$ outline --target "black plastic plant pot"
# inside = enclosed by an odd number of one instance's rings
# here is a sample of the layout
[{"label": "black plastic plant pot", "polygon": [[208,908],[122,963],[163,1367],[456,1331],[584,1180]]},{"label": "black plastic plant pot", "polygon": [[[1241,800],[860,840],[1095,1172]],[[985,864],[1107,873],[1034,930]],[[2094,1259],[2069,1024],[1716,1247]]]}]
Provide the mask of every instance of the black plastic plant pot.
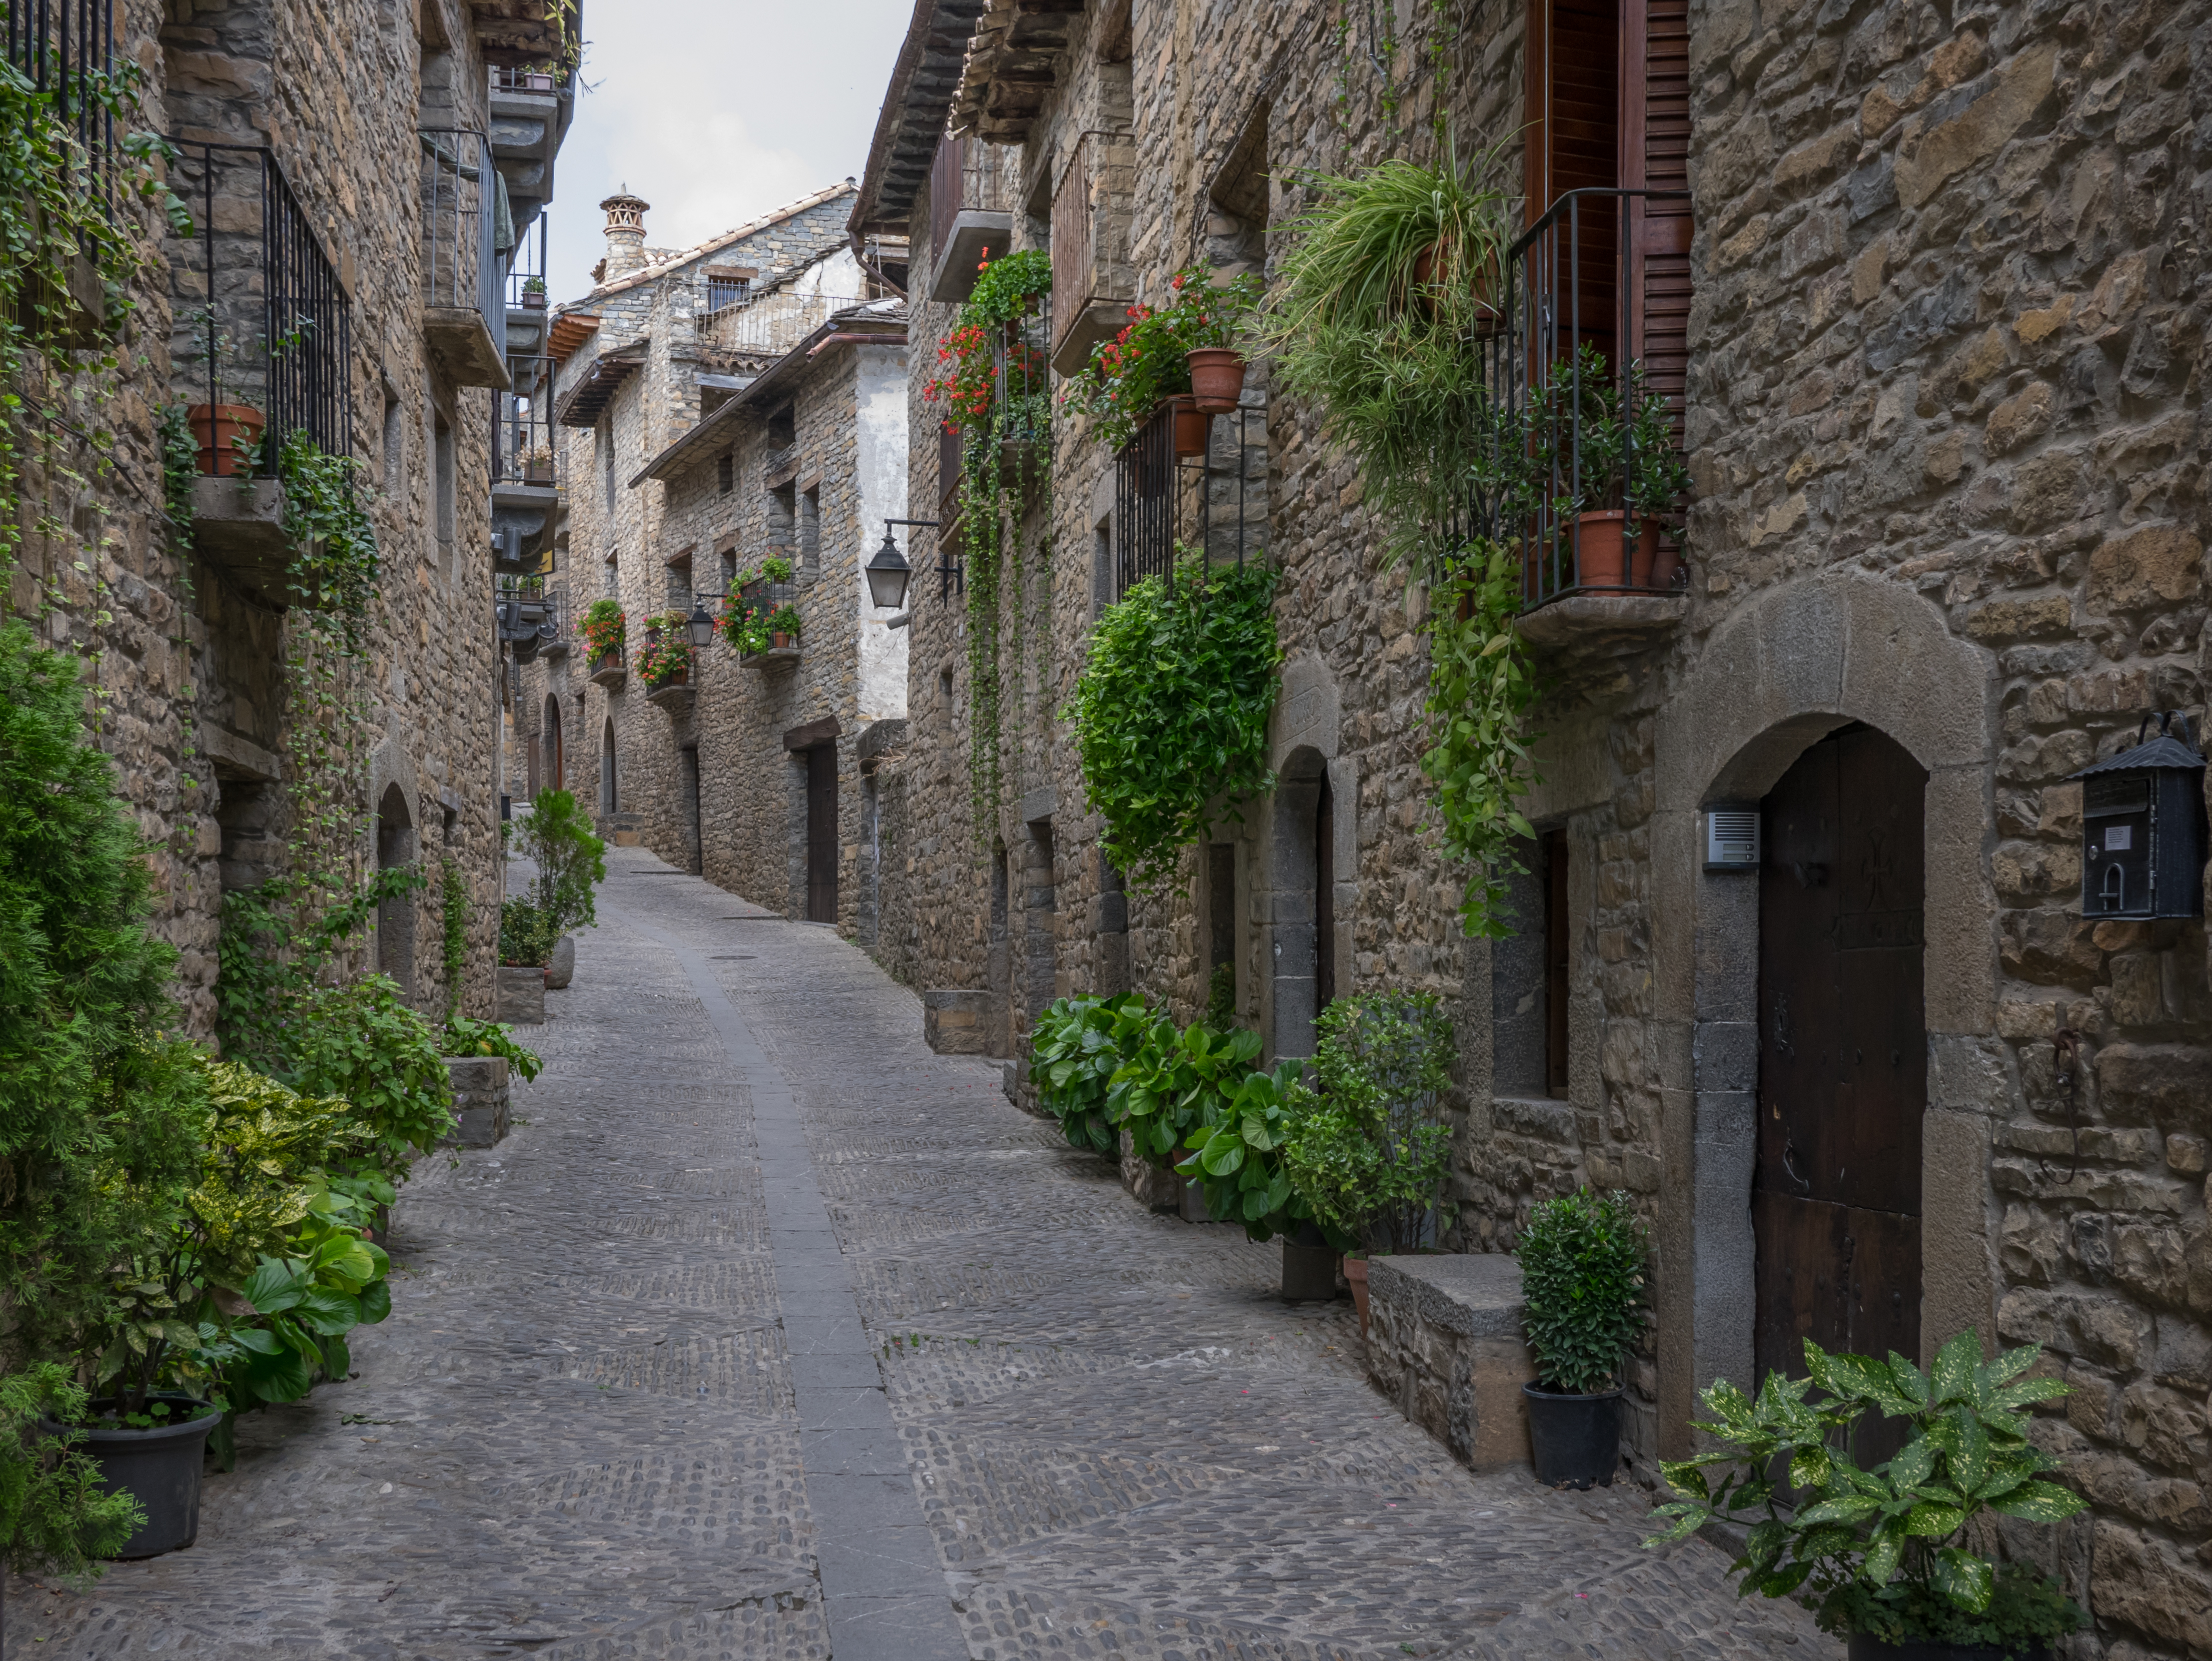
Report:
[{"label": "black plastic plant pot", "polygon": [[1619,1463],[1621,1389],[1590,1395],[1551,1393],[1524,1384],[1523,1390],[1528,1417],[1535,1479],[1547,1487],[1587,1489],[1595,1484],[1611,1486]]},{"label": "black plastic plant pot", "polygon": [[1962,1646],[1929,1640],[1912,1640],[1893,1645],[1863,1634],[1853,1634],[1848,1640],[1848,1661],[2051,1661],[2051,1651],[2040,1644],[2021,1652],[1981,1645]]},{"label": "black plastic plant pot", "polygon": [[1283,1235],[1281,1300],[1287,1302],[1333,1300],[1337,1294],[1335,1282],[1337,1256],[1314,1225],[1310,1222],[1300,1224],[1294,1232]]},{"label": "black plastic plant pot", "polygon": [[[86,1430],[82,1449],[100,1467],[105,1492],[129,1491],[143,1506],[146,1520],[114,1555],[125,1560],[149,1558],[193,1544],[197,1535],[204,1444],[221,1421],[220,1414],[208,1412],[194,1419],[144,1428],[105,1425]],[[195,1410],[208,1405],[187,1396],[162,1394],[154,1397],[175,1409]],[[95,1412],[108,1409],[112,1402],[94,1402]]]}]

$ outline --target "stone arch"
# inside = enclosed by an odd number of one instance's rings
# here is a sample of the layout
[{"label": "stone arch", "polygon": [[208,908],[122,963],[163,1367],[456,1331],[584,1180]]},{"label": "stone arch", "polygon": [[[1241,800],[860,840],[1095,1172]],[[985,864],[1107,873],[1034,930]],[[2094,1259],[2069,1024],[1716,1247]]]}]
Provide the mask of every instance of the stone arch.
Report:
[{"label": "stone arch", "polygon": [[565,789],[565,759],[559,696],[549,691],[544,699],[542,736],[544,749],[544,782],[546,788],[556,790]]},{"label": "stone arch", "polygon": [[1925,770],[1923,897],[1929,1106],[1923,1126],[1923,1351],[1971,1324],[1992,1333],[1994,1282],[1983,1205],[1961,1197],[1985,1193],[1986,1119],[1967,1082],[1989,1075],[1982,1054],[1993,1019],[1997,945],[1994,889],[1988,876],[1996,704],[1989,654],[1950,633],[1941,610],[1905,585],[1854,569],[1779,585],[1752,599],[1715,630],[1656,714],[1652,841],[1654,962],[1661,1027],[1676,1034],[1664,1083],[1682,1092],[1658,1243],[1664,1262],[1682,1266],[1659,1286],[1662,1450],[1686,1450],[1694,1391],[1718,1376],[1752,1384],[1754,1254],[1749,1208],[1757,1135],[1759,911],[1756,875],[1703,870],[1703,810],[1717,803],[1759,801],[1812,745],[1854,721],[1886,733]]},{"label": "stone arch", "polygon": [[1314,1048],[1314,1022],[1327,997],[1351,990],[1350,918],[1355,914],[1357,886],[1357,767],[1341,753],[1341,691],[1334,672],[1319,655],[1304,652],[1285,663],[1270,731],[1270,764],[1278,779],[1276,791],[1246,818],[1257,837],[1257,871],[1252,885],[1259,948],[1260,1027],[1270,1057],[1310,1056]]},{"label": "stone arch", "polygon": [[[397,982],[407,1001],[413,1003],[416,992],[416,922],[417,908],[414,896],[408,894],[384,899],[378,907],[376,927],[377,970]],[[416,863],[418,837],[406,794],[396,782],[387,785],[379,800],[376,818],[376,855],[379,871],[398,870]]]}]

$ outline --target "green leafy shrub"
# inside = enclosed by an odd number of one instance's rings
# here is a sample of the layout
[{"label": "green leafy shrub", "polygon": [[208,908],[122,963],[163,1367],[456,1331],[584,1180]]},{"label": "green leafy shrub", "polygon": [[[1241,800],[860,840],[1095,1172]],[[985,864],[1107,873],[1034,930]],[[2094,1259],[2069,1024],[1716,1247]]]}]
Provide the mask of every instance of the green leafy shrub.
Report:
[{"label": "green leafy shrub", "polygon": [[144,1520],[143,1506],[128,1490],[106,1494],[100,1468],[81,1450],[82,1433],[70,1428],[56,1435],[48,1426],[76,1427],[88,1418],[88,1398],[62,1366],[46,1360],[0,1379],[0,1562],[17,1573],[92,1578]]},{"label": "green leafy shrub", "polygon": [[621,604],[609,598],[592,601],[585,610],[578,625],[586,644],[589,657],[594,660],[607,652],[619,650],[626,642],[626,617]]},{"label": "green leafy shrub", "polygon": [[605,843],[591,829],[591,820],[568,790],[541,790],[529,815],[521,823],[515,837],[523,852],[538,864],[538,872],[529,885],[529,901],[543,914],[550,942],[579,927],[595,926],[594,888],[605,879]]},{"label": "green leafy shrub", "polygon": [[[1671,1525],[1646,1545],[1677,1542],[1716,1519],[1753,1518],[1744,1551],[1733,1565],[1745,1594],[1797,1597],[1832,1634],[1863,1633],[1886,1642],[1984,1644],[2014,1656],[2081,1628],[2087,1618],[2055,1583],[2021,1567],[2002,1570],[1958,1542],[1983,1512],[2045,1524],[2080,1512],[2083,1500],[2045,1476],[2055,1463],[2032,1443],[2023,1408],[2069,1393],[2057,1378],[2021,1378],[2040,1354],[2035,1345],[2013,1349],[1984,1364],[1978,1334],[1971,1329],[1946,1343],[1929,1373],[1893,1353],[1887,1360],[1826,1352],[1806,1341],[1807,1378],[1771,1373],[1755,1401],[1723,1379],[1700,1394],[1711,1420],[1693,1426],[1720,1444],[1712,1451],[1661,1467],[1675,1500],[1656,1510]],[[1907,1422],[1904,1449],[1872,1472],[1860,1469],[1840,1448],[1869,1411]]]},{"label": "green leafy shrub", "polygon": [[1056,1000],[1040,1014],[1032,1027],[1029,1076],[1043,1106],[1058,1120],[1071,1145],[1110,1154],[1118,1147],[1116,1127],[1108,1116],[1107,1100],[1113,1076],[1134,1051],[1139,1039],[1152,1025],[1151,1012],[1142,995],[1128,994],[1111,1000],[1087,995]]},{"label": "green leafy shrub", "polygon": [[1590,1394],[1612,1389],[1645,1327],[1645,1252],[1642,1230],[1624,1193],[1596,1196],[1585,1189],[1536,1204],[1515,1249],[1523,1275],[1524,1322],[1541,1387],[1561,1394]]},{"label": "green leafy shrub", "polygon": [[1331,1242],[1342,1250],[1378,1244],[1394,1251],[1411,1250],[1421,1243],[1439,1208],[1450,1146],[1450,1129],[1435,1117],[1455,1051],[1451,1026],[1434,995],[1381,992],[1333,1001],[1318,1019],[1312,1089],[1302,1086],[1287,1098],[1289,1130],[1282,1156],[1289,1183]]},{"label": "green leafy shrub", "polygon": [[21,622],[0,623],[0,1339],[19,1365],[73,1353],[77,1329],[106,1306],[111,1267],[163,1214],[144,1196],[180,1194],[195,1169],[198,1088],[188,1051],[156,1036],[172,1015],[166,995],[174,951],[147,932],[149,870],[137,830],[115,792],[110,761],[84,740],[82,664],[72,655],[40,649]]},{"label": "green leafy shrub", "polygon": [[503,1056],[509,1062],[511,1071],[526,1081],[533,1080],[543,1068],[540,1056],[515,1040],[510,1025],[458,1016],[448,1019],[441,1037],[441,1050],[447,1056]]},{"label": "green leafy shrub", "polygon": [[414,1153],[427,1153],[454,1127],[452,1089],[435,1026],[406,1002],[398,984],[380,974],[342,988],[314,988],[298,1001],[299,1025],[283,1081],[307,1095],[343,1098],[373,1139],[368,1156],[386,1177],[403,1177]]},{"label": "green leafy shrub", "polygon": [[287,1077],[297,1031],[296,1006],[327,980],[339,955],[387,902],[410,898],[426,886],[427,874],[417,866],[377,869],[347,898],[317,910],[313,884],[292,876],[274,877],[254,889],[228,891],[222,896],[221,973],[217,984],[217,1034],[224,1056],[278,1078]]},{"label": "green leafy shrub", "polygon": [[1295,1191],[1282,1153],[1291,1127],[1304,1062],[1287,1058],[1271,1073],[1254,1070],[1203,1104],[1205,1116],[1183,1139],[1188,1155],[1175,1165],[1177,1173],[1200,1183],[1209,1217],[1244,1224],[1249,1238],[1263,1242],[1278,1233],[1288,1233],[1313,1217],[1312,1210]]},{"label": "green leafy shrub", "polygon": [[1133,1034],[1133,1045],[1109,1082],[1105,1113],[1109,1123],[1129,1133],[1137,1154],[1157,1162],[1169,1159],[1194,1129],[1219,1123],[1262,1049],[1259,1034],[1244,1029],[1220,1034],[1200,1021],[1181,1029],[1165,1017],[1155,1017]]},{"label": "green leafy shrub", "polygon": [[1142,579],[1103,614],[1092,635],[1077,686],[1060,717],[1073,727],[1089,805],[1106,819],[1103,843],[1109,858],[1139,886],[1152,886],[1171,876],[1180,849],[1204,839],[1214,819],[1210,805],[1226,799],[1232,818],[1239,799],[1267,793],[1274,780],[1266,764],[1268,725],[1279,687],[1276,672],[1282,660],[1272,606],[1278,574],[1260,565],[1207,570],[1200,559],[1185,557],[1172,587],[1160,576]]},{"label": "green leafy shrub", "polygon": [[542,967],[550,958],[554,936],[543,910],[526,899],[511,897],[502,901],[499,953],[503,966]]}]

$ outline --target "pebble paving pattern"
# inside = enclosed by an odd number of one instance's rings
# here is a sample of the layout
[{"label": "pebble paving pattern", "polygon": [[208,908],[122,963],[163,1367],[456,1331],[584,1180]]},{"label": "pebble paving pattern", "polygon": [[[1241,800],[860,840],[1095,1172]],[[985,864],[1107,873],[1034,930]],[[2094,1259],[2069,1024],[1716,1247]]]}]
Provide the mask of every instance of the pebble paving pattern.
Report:
[{"label": "pebble paving pattern", "polygon": [[1648,1498],[1629,1483],[1581,1495],[1468,1473],[1367,1386],[1350,1306],[1280,1304],[1279,1249],[1138,1209],[1110,1170],[1006,1103],[997,1063],[929,1054],[915,998],[828,929],[768,920],[635,849],[611,853],[602,927],[581,936],[574,987],[549,996],[550,1024],[526,1032],[547,1071],[515,1093],[516,1129],[501,1147],[424,1159],[393,1218],[394,1314],[356,1336],[356,1379],[242,1422],[237,1470],[208,1475],[197,1545],[76,1588],[10,1579],[5,1626],[10,1654],[78,1661],[135,1659],[821,1661],[900,1653],[895,1634],[836,1645],[829,1611],[850,1573],[817,1536],[747,1087],[671,948],[697,953],[790,1088],[957,1628],[972,1658],[1114,1658],[1118,1661],[1349,1658],[1838,1659],[1842,1651],[1793,1608],[1737,1601],[1710,1545],[1642,1550]]}]

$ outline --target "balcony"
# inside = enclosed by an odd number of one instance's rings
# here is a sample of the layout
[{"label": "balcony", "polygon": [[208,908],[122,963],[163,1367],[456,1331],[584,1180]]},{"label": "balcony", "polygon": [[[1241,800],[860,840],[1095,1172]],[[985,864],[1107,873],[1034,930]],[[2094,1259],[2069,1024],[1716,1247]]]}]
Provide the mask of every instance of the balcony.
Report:
[{"label": "balcony", "polygon": [[548,220],[541,215],[535,226],[535,235],[523,234],[507,259],[504,279],[504,349],[511,356],[544,354],[548,350],[550,311],[546,280],[548,246]]},{"label": "balcony", "polygon": [[489,143],[495,164],[507,183],[511,214],[517,235],[525,235],[553,196],[556,158],[573,118],[574,105],[574,73],[542,63],[525,67],[493,67],[489,75]]},{"label": "balcony", "polygon": [[196,228],[191,242],[172,249],[172,386],[191,405],[244,405],[264,422],[261,442],[251,455],[207,441],[195,490],[195,539],[200,552],[250,595],[279,608],[289,603],[290,552],[283,529],[276,458],[291,434],[304,433],[326,454],[351,458],[350,300],[273,155],[266,148],[195,142],[179,143],[169,182],[191,211]]},{"label": "balcony", "polygon": [[698,279],[694,309],[695,327],[700,346],[747,357],[781,357],[838,312],[866,303],[867,295],[823,294],[799,285],[813,279],[811,273],[786,286],[764,287],[750,268],[710,268]]},{"label": "balcony", "polygon": [[1177,548],[1204,557],[1208,566],[1237,563],[1263,555],[1267,520],[1267,439],[1265,408],[1244,407],[1215,417],[1200,414],[1182,399],[1164,405],[1116,455],[1112,592],[1116,600],[1141,579],[1157,575],[1173,581]]},{"label": "balcony", "polygon": [[1134,140],[1129,134],[1092,131],[1083,133],[1053,198],[1051,222],[1052,293],[1050,367],[1065,376],[1080,372],[1097,343],[1113,337],[1127,322],[1127,310],[1135,297],[1135,274],[1129,247],[1135,176]]},{"label": "balcony", "polygon": [[560,591],[549,589],[543,576],[497,578],[495,591],[495,620],[499,640],[510,649],[514,663],[527,663],[542,654],[551,656],[556,645],[565,650],[568,636],[565,597]]},{"label": "balcony", "polygon": [[[1452,534],[1500,536],[1522,546],[1523,636],[1547,654],[1616,654],[1672,630],[1686,611],[1689,571],[1682,560],[1680,460],[1689,296],[1689,198],[1684,191],[1589,189],[1568,192],[1509,249],[1496,329],[1476,344],[1503,411],[1500,442],[1526,456],[1530,488],[1525,499],[1474,498]],[[1640,516],[1644,532],[1632,540],[1624,532],[1628,512]]]},{"label": "balcony", "polygon": [[581,0],[467,0],[467,7],[486,63],[505,69],[525,70],[558,63],[581,41]]},{"label": "balcony", "polygon": [[997,203],[997,169],[988,164],[988,152],[980,140],[948,135],[940,140],[930,172],[931,234],[931,287],[927,298],[939,303],[962,303],[973,293],[987,250],[1005,253],[1011,244],[1012,213]]},{"label": "balcony", "polygon": [[534,567],[544,551],[559,501],[552,401],[555,360],[544,356],[514,355],[507,359],[513,387],[494,394],[490,490],[494,536],[505,557]]},{"label": "balcony", "polygon": [[498,187],[489,142],[481,131],[427,128],[420,132],[422,225],[423,325],[426,343],[454,386],[507,388],[511,385],[505,366],[505,306]]}]

